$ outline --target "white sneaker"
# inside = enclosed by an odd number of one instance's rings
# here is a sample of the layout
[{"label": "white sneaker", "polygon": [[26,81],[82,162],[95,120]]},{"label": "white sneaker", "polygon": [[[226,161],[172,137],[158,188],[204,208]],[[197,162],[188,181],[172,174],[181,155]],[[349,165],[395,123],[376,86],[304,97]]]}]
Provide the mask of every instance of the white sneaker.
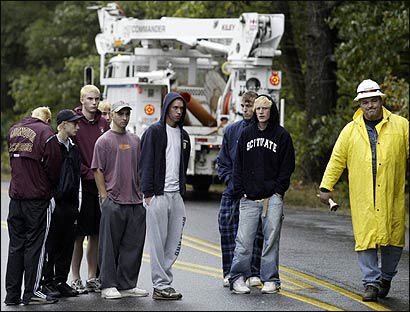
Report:
[{"label": "white sneaker", "polygon": [[265,282],[261,290],[261,293],[266,294],[271,294],[279,292],[281,287],[274,282]]},{"label": "white sneaker", "polygon": [[124,290],[119,291],[122,297],[145,297],[149,295],[148,291],[135,287],[135,288]]},{"label": "white sneaker", "polygon": [[114,287],[109,287],[111,288],[106,288],[102,289],[101,293],[101,297],[105,299],[117,299],[122,298],[122,296],[120,292]]},{"label": "white sneaker", "polygon": [[249,278],[246,281],[246,285],[249,287],[254,287],[261,286],[263,285],[259,277],[255,276],[253,276]]},{"label": "white sneaker", "polygon": [[237,294],[248,294],[250,293],[250,289],[246,286],[243,276],[241,276],[233,283],[233,287],[232,291]]},{"label": "white sneaker", "polygon": [[223,287],[229,287],[229,282],[230,274],[227,274],[224,278],[223,283]]}]

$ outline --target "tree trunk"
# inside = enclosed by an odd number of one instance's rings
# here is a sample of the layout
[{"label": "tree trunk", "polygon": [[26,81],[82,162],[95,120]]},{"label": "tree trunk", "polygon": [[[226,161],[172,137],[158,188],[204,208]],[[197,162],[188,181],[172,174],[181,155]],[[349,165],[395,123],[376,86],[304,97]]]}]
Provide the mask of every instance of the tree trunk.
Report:
[{"label": "tree trunk", "polygon": [[289,84],[294,95],[294,102],[299,110],[303,110],[305,106],[305,83],[298,51],[295,44],[292,22],[292,16],[288,1],[278,1],[276,4],[278,12],[285,14],[285,29],[280,46],[283,53],[281,57],[284,63],[284,69],[282,73],[283,77]]},{"label": "tree trunk", "polygon": [[[307,69],[305,75],[305,83],[306,91],[305,95],[306,107],[307,136],[314,139],[316,130],[315,125],[315,117],[328,114],[336,105],[337,86],[336,85],[336,65],[333,54],[335,39],[325,20],[330,16],[332,1],[308,1],[306,4],[306,61]],[[310,158],[306,154],[307,159],[306,166],[307,180],[312,181],[320,181],[322,173],[321,167],[324,160]]]}]

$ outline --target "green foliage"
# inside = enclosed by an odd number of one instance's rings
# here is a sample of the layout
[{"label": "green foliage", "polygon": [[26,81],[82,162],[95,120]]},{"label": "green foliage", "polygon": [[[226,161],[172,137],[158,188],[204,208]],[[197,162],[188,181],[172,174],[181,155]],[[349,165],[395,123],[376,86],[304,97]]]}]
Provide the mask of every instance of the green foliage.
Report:
[{"label": "green foliage", "polygon": [[338,30],[338,36],[341,42],[335,49],[335,55],[338,66],[337,76],[339,89],[340,100],[346,102],[346,96],[349,101],[353,101],[357,85],[364,79],[372,79],[378,82],[388,94],[388,102],[393,103],[394,111],[405,115],[408,108],[409,96],[408,90],[409,74],[408,60],[409,54],[409,3],[405,1],[382,1],[378,2],[364,1],[350,2],[336,7],[329,22],[330,26]]},{"label": "green foliage", "polygon": [[126,16],[135,17],[141,19],[158,19],[164,16],[181,17],[199,17],[203,18],[234,17],[238,17],[242,12],[272,13],[272,3],[265,1],[122,1],[118,2]]},{"label": "green foliage", "polygon": [[295,153],[295,161],[296,167],[294,175],[293,173],[293,178],[299,180],[303,179],[306,172],[303,161],[304,156],[308,151],[309,139],[306,135],[306,112],[299,111],[292,107],[286,107],[285,127],[289,132],[291,136],[294,145]]},{"label": "green foliage", "polygon": [[[357,85],[364,79],[370,78],[378,82],[387,96],[385,100],[385,106],[393,112],[408,118],[409,98],[409,69],[408,65],[409,47],[409,3],[404,1],[386,2],[355,1],[339,3],[334,9],[328,21],[331,28],[337,32],[338,43],[335,47],[335,57],[337,64],[338,99],[334,109],[327,115],[318,115],[310,121],[303,121],[305,113],[291,110],[292,99],[291,95],[292,91],[284,86],[280,93],[287,96],[286,125],[291,131],[296,151],[296,176],[303,174],[307,163],[318,171],[323,172],[328,161],[334,144],[342,128],[350,121],[357,107],[357,103],[353,100],[356,94]],[[296,7],[303,8],[296,2],[290,2],[293,21],[297,15],[299,21],[292,23],[294,30],[301,61],[304,62],[304,40],[309,39],[301,37],[303,24],[303,10],[295,10]],[[307,138],[305,134],[308,126],[315,130],[313,138]],[[342,176],[341,183],[347,183],[346,179]],[[308,75],[305,71],[305,79],[309,79]]]}]

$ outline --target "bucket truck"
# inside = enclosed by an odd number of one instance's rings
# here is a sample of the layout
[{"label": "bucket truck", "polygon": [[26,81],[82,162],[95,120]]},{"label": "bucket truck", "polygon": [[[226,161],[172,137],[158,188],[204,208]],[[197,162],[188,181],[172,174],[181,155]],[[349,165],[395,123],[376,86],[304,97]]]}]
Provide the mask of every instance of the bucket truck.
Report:
[{"label": "bucket truck", "polygon": [[187,102],[187,113],[184,126],[191,138],[191,154],[187,172],[187,183],[192,185],[194,190],[207,191],[211,183],[218,183],[216,158],[222,143],[223,133],[220,122],[227,124],[241,119],[241,95],[248,90],[269,94],[279,105],[279,93],[282,78],[281,71],[272,69],[272,58],[281,55],[281,51],[277,49],[284,31],[284,14],[272,14],[244,13],[237,18],[187,18],[165,17],[158,19],[140,19],[124,16],[116,3],[110,3],[106,6],[88,7],[97,11],[101,32],[97,34],[95,40],[97,51],[100,56],[100,83],[104,88],[103,97],[112,103],[119,100],[127,101],[133,107],[128,127],[130,131],[140,135],[151,124],[160,119],[162,102],[166,93],[173,91],[179,92]]}]

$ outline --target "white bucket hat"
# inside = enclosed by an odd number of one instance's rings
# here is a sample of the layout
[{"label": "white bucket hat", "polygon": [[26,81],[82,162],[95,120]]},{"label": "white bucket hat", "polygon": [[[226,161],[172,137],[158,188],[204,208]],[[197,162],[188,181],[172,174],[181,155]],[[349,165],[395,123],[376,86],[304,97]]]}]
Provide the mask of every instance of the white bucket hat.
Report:
[{"label": "white bucket hat", "polygon": [[380,91],[380,88],[378,84],[374,81],[370,79],[365,79],[367,80],[364,80],[358,85],[357,90],[357,96],[353,99],[356,101],[360,100],[358,99],[373,97],[378,96],[385,97],[386,95]]}]

